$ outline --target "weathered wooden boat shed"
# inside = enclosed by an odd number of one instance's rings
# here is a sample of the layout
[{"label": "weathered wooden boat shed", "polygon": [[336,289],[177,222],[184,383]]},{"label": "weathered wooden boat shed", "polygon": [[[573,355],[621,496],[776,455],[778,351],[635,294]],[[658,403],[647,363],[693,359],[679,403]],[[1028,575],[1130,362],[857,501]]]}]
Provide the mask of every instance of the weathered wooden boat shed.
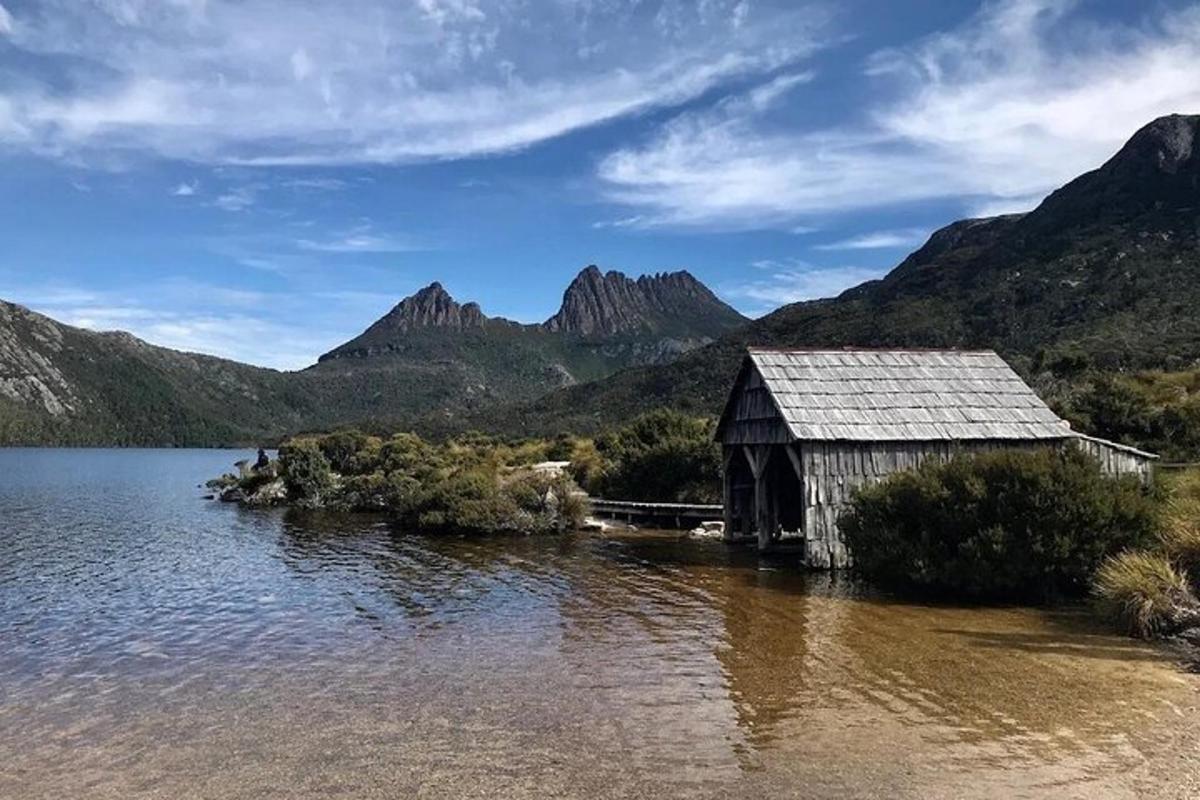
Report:
[{"label": "weathered wooden boat shed", "polygon": [[932,459],[944,460],[961,451],[1044,445],[1080,446],[1098,457],[1107,472],[1149,475],[1154,455],[1073,432],[995,352],[986,351],[919,350],[782,350],[757,348],[748,350],[715,433],[724,454],[724,509],[726,538],[735,539],[756,535],[761,550],[787,539],[803,544],[804,558],[811,567],[847,567],[848,557],[837,526],[838,516],[856,487]]}]

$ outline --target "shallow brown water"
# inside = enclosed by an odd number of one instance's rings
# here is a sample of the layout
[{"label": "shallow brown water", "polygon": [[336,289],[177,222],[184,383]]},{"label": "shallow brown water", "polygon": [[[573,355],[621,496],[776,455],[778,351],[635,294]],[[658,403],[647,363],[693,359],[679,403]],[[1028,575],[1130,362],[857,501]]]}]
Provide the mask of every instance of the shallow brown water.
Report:
[{"label": "shallow brown water", "polygon": [[539,539],[443,540],[404,535],[377,521],[249,512],[200,501],[194,485],[236,457],[228,453],[11,451],[1,460],[0,509],[0,798],[696,797],[1061,798],[1200,797],[1200,685],[1163,651],[1104,634],[1080,612],[934,607],[895,602],[856,585],[666,532]]}]

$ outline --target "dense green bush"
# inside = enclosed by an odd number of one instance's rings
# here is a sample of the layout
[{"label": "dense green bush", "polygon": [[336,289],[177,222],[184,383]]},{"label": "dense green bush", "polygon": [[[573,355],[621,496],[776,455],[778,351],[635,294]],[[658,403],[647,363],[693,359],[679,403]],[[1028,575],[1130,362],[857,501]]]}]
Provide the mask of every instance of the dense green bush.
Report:
[{"label": "dense green bush", "polygon": [[611,498],[665,502],[714,502],[719,498],[721,461],[719,446],[713,441],[714,423],[709,419],[692,417],[669,410],[659,410],[642,415],[623,428],[602,435],[596,439],[595,448],[604,465],[590,476],[589,492]]},{"label": "dense green bush", "polygon": [[1044,600],[1054,596],[1083,594],[1104,557],[1153,541],[1157,528],[1157,505],[1135,478],[1105,478],[1097,462],[1076,449],[1027,451],[1010,450],[958,456],[945,463],[929,463],[912,472],[899,473],[858,491],[840,524],[857,570],[890,586],[947,592],[962,597],[997,599]]},{"label": "dense green bush", "polygon": [[1068,398],[1056,403],[1058,410],[1080,430],[1162,454],[1167,458],[1186,461],[1200,460],[1200,370],[1177,372],[1146,372],[1133,375],[1098,375],[1087,381]]},{"label": "dense green bush", "polygon": [[293,441],[279,450],[279,469],[290,499],[300,505],[316,507],[325,503],[335,487],[335,478],[329,462],[317,441],[310,439]]},{"label": "dense green bush", "polygon": [[356,430],[345,430],[322,436],[315,440],[317,445],[333,471],[343,473],[350,471],[354,465],[354,461],[366,449],[373,438]]}]

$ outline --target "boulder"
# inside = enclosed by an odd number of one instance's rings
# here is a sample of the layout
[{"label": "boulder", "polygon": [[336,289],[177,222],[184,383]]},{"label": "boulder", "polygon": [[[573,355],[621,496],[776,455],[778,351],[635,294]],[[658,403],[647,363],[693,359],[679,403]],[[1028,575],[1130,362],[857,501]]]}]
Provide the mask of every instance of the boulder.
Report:
[{"label": "boulder", "polygon": [[286,487],[282,479],[276,479],[262,485],[243,501],[248,505],[261,506],[272,506],[280,504],[286,501],[287,497]]},{"label": "boulder", "polygon": [[244,503],[246,500],[246,494],[239,486],[232,486],[222,490],[218,498],[223,502],[234,503]]}]

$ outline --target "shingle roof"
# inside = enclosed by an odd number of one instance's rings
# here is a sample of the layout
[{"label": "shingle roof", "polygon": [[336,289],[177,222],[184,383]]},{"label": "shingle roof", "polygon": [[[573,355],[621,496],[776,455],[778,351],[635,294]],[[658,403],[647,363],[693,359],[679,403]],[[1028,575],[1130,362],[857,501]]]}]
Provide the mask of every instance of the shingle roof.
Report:
[{"label": "shingle roof", "polygon": [[1059,439],[1073,436],[1069,428],[995,352],[986,351],[844,350],[779,350],[751,349],[748,356],[761,375],[790,432],[798,440],[910,440]]}]

